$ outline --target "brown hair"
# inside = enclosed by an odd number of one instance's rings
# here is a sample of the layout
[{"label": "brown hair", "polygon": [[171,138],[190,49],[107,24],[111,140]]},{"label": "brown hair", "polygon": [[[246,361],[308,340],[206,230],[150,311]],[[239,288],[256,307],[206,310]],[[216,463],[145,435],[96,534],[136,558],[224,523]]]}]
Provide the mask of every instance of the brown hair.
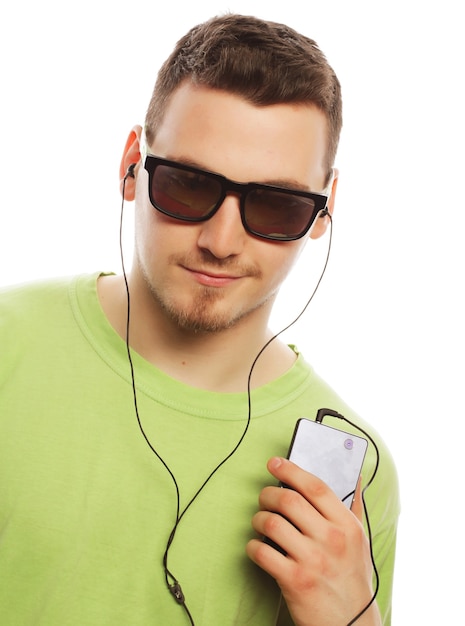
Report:
[{"label": "brown hair", "polygon": [[242,15],[227,14],[212,19],[191,29],[185,36],[180,39],[172,53],[160,69],[145,120],[145,129],[148,142],[151,143],[162,120],[171,95],[184,80],[189,79],[195,84],[230,92],[240,96],[256,106],[263,106],[281,103],[313,104],[326,115],[328,122],[328,148],[326,157],[328,170],[332,167],[336,154],[342,123],[342,108],[340,82],[315,42],[285,25]]}]

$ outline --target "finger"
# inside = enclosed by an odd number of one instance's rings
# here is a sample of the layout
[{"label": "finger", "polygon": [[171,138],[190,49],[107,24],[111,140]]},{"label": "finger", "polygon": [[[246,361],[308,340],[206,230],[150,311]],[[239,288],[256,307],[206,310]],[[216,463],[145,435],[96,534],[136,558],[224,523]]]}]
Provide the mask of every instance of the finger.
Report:
[{"label": "finger", "polygon": [[[299,493],[322,515],[328,519],[333,519],[341,514],[341,501],[325,482],[320,479],[316,476],[302,469],[295,464],[288,460],[280,457],[274,457],[268,461],[268,469],[273,476]],[[343,508],[347,510],[343,504]]]},{"label": "finger", "polygon": [[251,560],[274,578],[278,580],[280,576],[286,576],[289,569],[289,563],[287,557],[270,545],[258,539],[251,539],[246,546],[246,552]]},{"label": "finger", "polygon": [[314,540],[309,536],[304,534],[292,521],[280,514],[268,511],[260,511],[253,516],[252,520],[252,524],[257,534],[274,544],[274,547],[283,551],[284,555],[289,556],[297,561],[307,558],[308,552],[312,545]]},{"label": "finger", "polygon": [[275,487],[265,487],[260,494],[259,499],[260,510],[279,514],[306,535],[315,537],[318,533],[323,519],[319,511],[301,494],[297,491],[291,488]]},{"label": "finger", "polygon": [[360,523],[363,523],[363,515],[364,511],[362,495],[361,478],[360,476],[355,493],[353,502],[351,508],[352,513],[356,516]]},{"label": "finger", "polygon": [[314,542],[310,542],[291,524],[280,515],[267,512],[259,512],[254,516],[253,526],[262,537],[266,537],[267,541],[260,539],[252,539],[247,543],[246,550],[249,558],[279,582],[287,580],[295,567],[299,562],[312,563],[317,559],[313,559],[311,551]]}]

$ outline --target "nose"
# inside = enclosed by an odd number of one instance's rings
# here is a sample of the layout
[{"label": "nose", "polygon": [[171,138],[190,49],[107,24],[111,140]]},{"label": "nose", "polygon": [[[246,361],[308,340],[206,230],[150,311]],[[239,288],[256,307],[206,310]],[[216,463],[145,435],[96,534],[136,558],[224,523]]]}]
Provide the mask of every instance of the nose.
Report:
[{"label": "nose", "polygon": [[235,194],[228,194],[217,212],[208,220],[200,224],[200,229],[198,239],[198,246],[203,249],[207,250],[217,258],[222,259],[240,254],[242,252],[246,239],[248,236],[243,226],[240,213],[239,196]]}]

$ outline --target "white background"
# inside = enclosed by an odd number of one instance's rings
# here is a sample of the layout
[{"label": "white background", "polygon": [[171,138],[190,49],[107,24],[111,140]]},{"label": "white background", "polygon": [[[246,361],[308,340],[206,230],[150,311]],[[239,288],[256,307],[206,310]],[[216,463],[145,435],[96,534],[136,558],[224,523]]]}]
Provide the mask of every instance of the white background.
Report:
[{"label": "white background", "polygon": [[[334,226],[333,250],[325,280],[304,318],[287,335],[343,397],[382,433],[397,462],[403,495],[394,601],[395,625],[461,623],[464,544],[462,511],[465,442],[463,394],[464,312],[463,298],[465,202],[463,194],[464,88],[464,49],[460,3],[399,0],[384,2],[356,0],[309,1],[207,0],[192,3],[130,0],[64,2],[19,0],[2,9],[0,38],[1,78],[1,133],[0,284],[99,269],[119,270],[118,231],[119,210],[118,164],[131,125],[142,123],[158,67],[181,35],[193,24],[228,10],[285,22],[318,41],[343,83],[345,123],[337,164],[341,172]],[[313,287],[324,256],[324,245],[310,245],[278,303],[273,323],[276,330],[294,318]]]}]

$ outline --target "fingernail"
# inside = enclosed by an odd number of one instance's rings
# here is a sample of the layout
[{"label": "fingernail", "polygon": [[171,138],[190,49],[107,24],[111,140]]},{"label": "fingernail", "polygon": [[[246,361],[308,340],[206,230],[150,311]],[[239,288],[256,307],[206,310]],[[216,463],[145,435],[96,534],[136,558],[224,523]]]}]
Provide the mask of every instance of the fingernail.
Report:
[{"label": "fingernail", "polygon": [[270,469],[275,469],[279,468],[282,464],[283,463],[283,459],[280,457],[272,457],[274,458],[270,459],[269,464]]}]

